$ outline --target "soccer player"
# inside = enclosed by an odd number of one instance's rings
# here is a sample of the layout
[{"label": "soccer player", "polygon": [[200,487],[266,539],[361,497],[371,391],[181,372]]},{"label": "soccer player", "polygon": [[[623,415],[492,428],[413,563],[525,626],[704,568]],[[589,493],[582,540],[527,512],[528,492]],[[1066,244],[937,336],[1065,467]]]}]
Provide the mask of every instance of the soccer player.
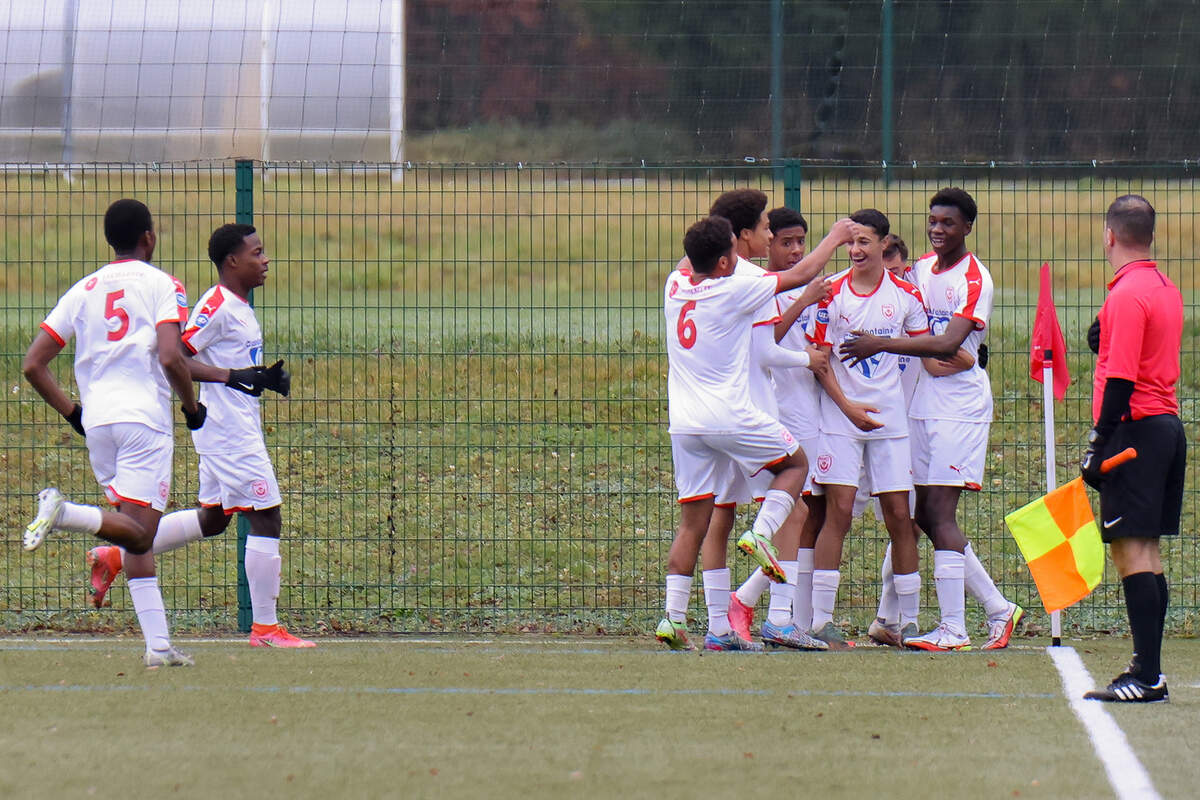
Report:
[{"label": "soccer player", "polygon": [[[773,477],[767,470],[751,476],[733,468],[726,485],[717,492],[710,524],[701,551],[702,577],[709,614],[709,630],[705,640],[706,649],[748,650],[749,635],[732,627],[727,615],[730,605],[730,577],[725,557],[738,503],[764,501]],[[764,545],[747,532],[738,541],[739,549],[756,558],[771,581],[771,613],[761,635],[766,646],[802,649],[821,648],[821,644],[790,624],[795,571],[796,536],[783,527],[778,538]],[[773,296],[765,302],[753,322],[749,354],[749,391],[751,403],[777,421],[779,414],[772,377],[777,370],[802,369],[810,362],[807,354],[778,346],[775,331],[780,318],[777,301]],[[737,242],[735,274],[761,277],[767,271],[748,260],[769,255],[773,234],[766,211],[767,195],[756,189],[738,189],[721,194],[714,202],[709,213],[729,220]],[[799,259],[795,262],[808,279],[809,304],[824,296],[823,284],[810,280],[825,264],[819,258]],[[791,514],[803,514],[804,506],[793,506]]]},{"label": "soccer player", "polygon": [[[104,236],[116,254],[113,261],[78,282],[56,303],[24,357],[23,372],[35,390],[84,437],[93,473],[117,512],[106,512],[94,506],[70,503],[52,486],[40,491],[37,517],[26,527],[24,549],[35,550],[52,531],[89,533],[127,549],[126,569],[130,594],[145,641],[144,663],[148,667],[192,665],[194,660],[171,645],[163,600],[157,581],[151,546],[169,496],[173,450],[171,389],[180,397],[188,428],[198,430],[205,422],[205,407],[197,402],[182,345],[180,325],[187,313],[186,291],[175,278],[149,264],[157,242],[149,209],[139,201],[124,198],[111,204],[104,216]],[[76,340],[74,371],[81,403],[73,402],[47,367],[73,336]]]},{"label": "soccer player", "polygon": [[[176,549],[198,539],[223,533],[234,511],[247,517],[251,531],[246,541],[245,564],[253,615],[250,645],[291,648],[313,647],[315,643],[293,636],[277,621],[276,606],[280,583],[281,500],[276,477],[265,446],[258,397],[265,388],[287,397],[291,382],[281,360],[269,368],[261,366],[264,339],[254,311],[247,301],[251,291],[265,283],[269,262],[262,240],[254,227],[244,224],[225,224],[215,230],[208,243],[208,254],[218,270],[218,283],[206,291],[199,300],[183,334],[183,343],[193,355],[190,364],[193,378],[203,381],[201,397],[209,411],[207,425],[193,433],[193,442],[199,457],[199,507],[169,514],[161,520],[152,550],[156,554]],[[88,554],[94,603],[98,607],[123,563],[118,547],[97,547]]]},{"label": "soccer player", "polygon": [[[775,475],[750,532],[759,546],[765,547],[789,514],[806,477],[807,462],[796,441],[783,426],[754,405],[749,398],[749,354],[752,323],[765,302],[778,293],[804,284],[811,278],[802,264],[785,271],[761,276],[735,275],[736,242],[730,222],[723,217],[709,216],[690,227],[683,241],[691,269],[673,271],[664,286],[664,314],[667,325],[669,419],[675,475],[681,509],[680,523],[668,557],[666,584],[666,616],[656,628],[656,638],[675,650],[693,649],[686,631],[686,613],[697,556],[710,523],[715,493],[725,486],[727,471],[735,466],[751,474],[764,469]],[[841,219],[813,252],[825,260],[848,238],[849,222]],[[821,359],[815,349],[809,358]]]},{"label": "soccer player", "polygon": [[[1115,272],[1099,315],[1099,352],[1094,375],[1092,409],[1094,424],[1080,468],[1086,483],[1099,490],[1103,540],[1108,544],[1122,584],[1134,648],[1131,664],[1105,688],[1085,693],[1084,698],[1112,702],[1153,702],[1169,700],[1165,676],[1161,674],[1161,644],[1168,602],[1168,585],[1161,559],[1160,537],[1178,535],[1186,464],[1186,440],[1180,419],[1176,385],[1179,378],[1183,309],[1181,293],[1151,258],[1156,213],[1148,200],[1136,194],[1118,197],[1107,209],[1103,239],[1105,257]],[[1101,461],[1129,447],[1137,449],[1137,460],[1106,474],[1100,474]]]},{"label": "soccer player", "polygon": [[[878,498],[891,543],[902,630],[916,636],[920,583],[916,537],[909,515],[909,493],[912,489],[908,427],[896,355],[884,354],[850,366],[836,360],[819,379],[826,393],[821,402],[821,434],[814,479],[825,490],[825,519],[815,542],[812,602],[813,610],[812,633],[835,650],[849,646],[833,621],[843,541],[850,528],[854,503],[864,469],[873,496]],[[854,237],[849,247],[852,269],[835,280],[832,296],[819,304],[812,326],[812,339],[827,352],[854,330],[867,330],[882,338],[922,335],[928,332],[928,321],[918,289],[884,269],[883,252],[890,225],[886,216],[871,208],[853,213]],[[840,390],[850,400],[878,408],[875,428],[866,431],[852,421],[834,400]]]},{"label": "soccer player", "polygon": [[938,651],[958,650],[971,646],[965,625],[965,588],[984,603],[989,633],[984,649],[1004,648],[1025,611],[1002,596],[971,549],[955,518],[962,489],[980,490],[992,412],[991,382],[978,363],[979,347],[985,337],[993,302],[993,284],[988,270],[965,245],[978,213],[974,199],[960,187],[941,188],[930,200],[927,233],[934,252],[917,260],[912,271],[928,312],[931,335],[909,338],[882,338],[860,330],[839,345],[840,357],[855,364],[883,352],[951,360],[961,347],[977,362],[969,369],[936,375],[927,368],[920,371],[909,414],[911,423],[913,479],[916,486],[916,523],[934,542],[934,581],[941,611],[941,623],[928,634],[903,640],[906,647]]}]

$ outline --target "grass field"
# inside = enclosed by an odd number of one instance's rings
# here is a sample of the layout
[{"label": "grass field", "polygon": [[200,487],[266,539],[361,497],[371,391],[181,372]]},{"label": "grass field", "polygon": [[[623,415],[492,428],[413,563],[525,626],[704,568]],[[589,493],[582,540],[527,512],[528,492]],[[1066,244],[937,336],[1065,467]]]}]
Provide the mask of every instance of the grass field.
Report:
[{"label": "grass field", "polygon": [[[1022,638],[1004,652],[931,655],[868,647],[840,654],[683,654],[664,652],[651,639],[558,637],[326,639],[313,651],[253,651],[240,640],[182,640],[198,661],[194,668],[144,670],[138,637],[54,638],[0,638],[0,692],[7,722],[0,731],[0,795],[9,798],[112,796],[247,797],[676,797],[760,793],[837,798],[871,797],[1096,798],[1115,796],[1086,731],[1073,714],[1044,643]],[[1194,797],[1200,769],[1194,757],[1196,708],[1200,705],[1200,641],[1168,640],[1164,655],[1172,703],[1109,709],[1162,797]],[[1072,642],[1092,678],[1102,685],[1124,666],[1129,640],[1105,638]]]}]

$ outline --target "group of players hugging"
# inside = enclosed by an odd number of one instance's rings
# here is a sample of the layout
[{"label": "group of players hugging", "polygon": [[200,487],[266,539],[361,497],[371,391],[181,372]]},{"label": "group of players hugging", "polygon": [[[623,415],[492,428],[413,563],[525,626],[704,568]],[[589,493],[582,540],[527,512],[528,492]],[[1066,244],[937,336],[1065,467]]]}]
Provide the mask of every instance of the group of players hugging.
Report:
[{"label": "group of players hugging", "polygon": [[[664,616],[655,637],[673,650],[692,650],[685,618],[698,556],[709,623],[703,648],[718,651],[759,651],[765,647],[833,651],[854,646],[834,620],[844,537],[871,499],[891,538],[881,566],[881,597],[868,636],[873,644],[933,651],[964,650],[972,646],[964,615],[967,592],[984,607],[987,631],[983,649],[1005,648],[1025,612],[1000,593],[956,522],[960,493],[981,488],[992,412],[985,340],[994,298],[989,271],[965,245],[978,211],[968,192],[951,186],[930,199],[927,232],[932,251],[908,265],[908,249],[881,211],[866,208],[837,221],[816,247],[807,248],[808,225],[801,213],[785,207],[768,211],[767,195],[751,188],[725,192],[714,201],[709,216],[690,226],[683,240],[685,255],[664,283],[664,312],[667,332],[669,428],[681,519],[668,556]],[[760,502],[752,527],[737,539],[737,548],[757,561],[758,569],[734,592],[726,559],[737,504]],[[919,530],[933,542],[933,572],[941,622],[925,634],[918,627],[920,591]],[[827,278],[820,273],[844,245],[851,266]],[[756,641],[752,631],[757,601],[769,587],[769,607]],[[750,261],[766,258],[766,269]]]}]

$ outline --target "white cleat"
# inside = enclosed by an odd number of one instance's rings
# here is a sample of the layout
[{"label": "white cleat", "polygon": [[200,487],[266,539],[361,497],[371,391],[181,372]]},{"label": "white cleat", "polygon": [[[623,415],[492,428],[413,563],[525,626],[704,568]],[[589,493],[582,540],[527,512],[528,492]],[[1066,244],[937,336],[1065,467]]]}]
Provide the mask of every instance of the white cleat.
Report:
[{"label": "white cleat", "polygon": [[971,650],[970,638],[964,633],[960,634],[953,631],[944,624],[940,624],[936,629],[922,636],[912,636],[902,639],[905,648],[937,652]]},{"label": "white cleat", "polygon": [[52,487],[47,487],[38,493],[38,511],[34,520],[27,525],[23,537],[23,548],[27,551],[36,550],[42,543],[47,535],[54,530],[60,518],[65,499],[59,491]]},{"label": "white cleat", "polygon": [[170,645],[166,650],[147,650],[144,655],[144,663],[147,668],[155,668],[165,666],[194,666],[195,662],[192,657]]}]

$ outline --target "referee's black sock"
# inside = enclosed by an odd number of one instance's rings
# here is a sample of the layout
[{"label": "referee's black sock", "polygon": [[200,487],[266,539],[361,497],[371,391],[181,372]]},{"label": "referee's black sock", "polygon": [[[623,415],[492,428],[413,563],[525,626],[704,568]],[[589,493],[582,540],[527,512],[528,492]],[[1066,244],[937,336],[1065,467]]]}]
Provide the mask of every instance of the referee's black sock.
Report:
[{"label": "referee's black sock", "polygon": [[1169,600],[1168,583],[1163,573],[1156,573],[1155,578],[1158,586],[1160,603],[1159,626],[1159,634],[1160,642],[1162,637],[1165,626],[1165,621],[1169,604]]},{"label": "referee's black sock", "polygon": [[1159,583],[1153,572],[1139,572],[1127,576],[1122,580],[1125,600],[1139,670],[1138,679],[1152,685],[1157,683],[1160,672],[1160,660],[1163,605],[1160,599]]}]

